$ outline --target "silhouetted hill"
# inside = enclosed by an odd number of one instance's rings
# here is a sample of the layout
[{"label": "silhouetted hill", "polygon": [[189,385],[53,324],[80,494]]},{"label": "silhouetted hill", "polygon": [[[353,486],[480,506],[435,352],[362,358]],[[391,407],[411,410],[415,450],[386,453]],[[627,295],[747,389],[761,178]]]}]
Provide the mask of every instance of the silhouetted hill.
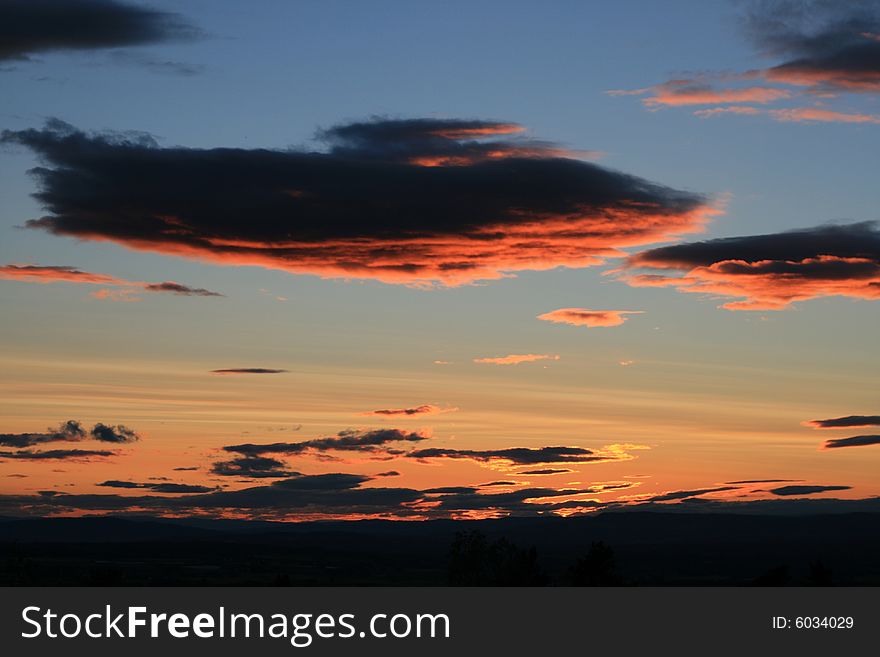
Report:
[{"label": "silhouetted hill", "polygon": [[422,522],[367,521],[291,523],[110,517],[0,519],[0,584],[258,585],[262,584],[371,585],[441,585],[446,584],[449,549],[457,532],[477,530],[491,541],[501,539],[524,548],[536,548],[539,562],[553,584],[565,583],[567,570],[598,540],[612,547],[623,582],[643,585],[785,583],[803,583],[818,563],[836,584],[880,584],[880,513],[779,516],[644,511],[600,514],[570,518],[546,517],[472,521],[439,520]]}]

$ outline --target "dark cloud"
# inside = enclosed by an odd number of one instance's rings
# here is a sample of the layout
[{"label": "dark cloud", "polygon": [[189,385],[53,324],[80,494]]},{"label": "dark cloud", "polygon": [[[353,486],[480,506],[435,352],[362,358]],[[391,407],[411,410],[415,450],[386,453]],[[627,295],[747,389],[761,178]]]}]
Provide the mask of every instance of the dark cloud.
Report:
[{"label": "dark cloud", "polygon": [[29,227],[87,240],[113,241],[130,247],[233,265],[253,265],[327,277],[370,278],[391,283],[455,285],[498,278],[515,271],[590,266],[622,253],[620,248],[658,242],[699,229],[716,210],[700,195],[675,190],[578,159],[565,151],[514,137],[522,128],[498,122],[428,119],[378,120],[333,127],[320,133],[327,151],[163,148],[142,134],[88,135],[54,119],[43,130],[5,131],[2,140],[31,147],[47,164],[34,170],[42,189],[35,195],[51,214],[28,222]]},{"label": "dark cloud", "polygon": [[549,468],[545,468],[543,469],[539,469],[520,471],[516,474],[523,475],[537,475],[541,476],[546,475],[551,475],[575,472],[569,469]]},{"label": "dark cloud", "polygon": [[823,449],[832,449],[850,447],[867,446],[880,444],[880,435],[860,435],[844,438],[827,440],[823,445]]},{"label": "dark cloud", "polygon": [[215,462],[211,470],[213,474],[221,476],[233,476],[251,478],[281,478],[295,476],[301,474],[290,470],[284,462],[270,457],[248,456],[225,461]]},{"label": "dark cloud", "polygon": [[412,416],[437,414],[457,411],[457,408],[445,408],[430,404],[426,404],[418,406],[406,408],[384,409],[375,410],[363,413],[361,415],[376,416]]},{"label": "dark cloud", "polygon": [[145,284],[144,289],[149,292],[164,292],[183,296],[221,297],[225,295],[202,288],[196,288],[171,281],[165,281],[160,283],[151,283]]},{"label": "dark cloud", "polygon": [[29,447],[48,442],[77,441],[85,439],[87,433],[80,423],[74,420],[69,420],[62,423],[55,429],[50,429],[42,433],[0,434],[0,446],[19,448]]},{"label": "dark cloud", "polygon": [[[833,99],[848,93],[880,93],[880,5],[874,0],[839,2],[831,0],[754,0],[747,4],[743,22],[747,34],[760,50],[760,54],[777,62],[770,67],[740,72],[722,71],[704,71],[689,77],[673,79],[641,89],[609,91],[613,96],[641,95],[643,104],[650,109],[677,106],[703,106],[692,113],[702,118],[728,115],[765,116],[782,122],[880,124],[880,115],[854,112],[841,103],[840,109],[835,109]],[[786,103],[784,107],[766,109],[765,104]]]},{"label": "dark cloud", "polygon": [[505,481],[501,480],[499,481],[494,481],[485,483],[478,485],[481,487],[509,486],[513,486],[518,485],[518,482],[510,481]]},{"label": "dark cloud", "polygon": [[194,485],[175,483],[142,483],[127,481],[113,480],[109,480],[95,485],[102,487],[132,489],[148,489],[155,492],[177,494],[200,493],[206,493],[217,489],[199,485]]},{"label": "dark cloud", "polygon": [[191,466],[189,467],[178,467],[172,469],[175,471],[196,471],[200,469],[198,466]]},{"label": "dark cloud", "polygon": [[335,436],[319,438],[305,441],[289,443],[255,444],[246,444],[223,446],[224,451],[240,453],[249,456],[254,456],[271,453],[292,455],[312,451],[338,450],[343,451],[374,451],[378,448],[389,443],[406,442],[420,442],[429,438],[422,432],[408,432],[396,429],[377,429],[368,431],[352,430],[345,430],[340,432]]},{"label": "dark cloud", "polygon": [[166,497],[151,495],[131,496],[79,494],[56,494],[51,497],[16,495],[0,496],[0,509],[14,509],[32,513],[44,514],[65,509],[76,509],[90,511],[145,510],[161,513],[197,512],[218,513],[228,510],[244,513],[252,517],[283,517],[301,514],[346,514],[413,515],[407,506],[423,498],[421,491],[402,488],[363,488],[359,485],[368,481],[370,477],[340,473],[299,477],[277,481],[271,484],[232,491],[217,491]]},{"label": "dark cloud", "polygon": [[[841,225],[830,225],[773,234],[718,239],[651,249],[629,257],[623,279],[633,286],[669,286],[681,291],[744,299],[727,303],[723,307],[735,310],[782,309],[797,301],[826,296],[838,295],[864,299],[880,299],[880,232],[875,221]],[[678,275],[633,273],[634,269],[677,270]]]},{"label": "dark cloud", "polygon": [[650,497],[639,501],[644,503],[661,502],[683,500],[698,497],[706,494],[734,490],[738,488],[734,486],[724,486],[722,487],[709,488],[690,490],[681,490],[668,492]]},{"label": "dark cloud", "polygon": [[798,482],[803,480],[795,479],[753,479],[749,480],[741,480],[735,481],[725,482],[726,484],[739,485],[749,484],[768,483],[779,483]]},{"label": "dark cloud", "polygon": [[[448,493],[442,494],[438,497],[437,511],[446,512],[488,511],[502,514],[529,515],[571,508],[604,506],[604,504],[593,500],[582,500],[576,499],[557,502],[552,498],[567,497],[574,497],[602,492],[602,486],[578,489],[528,488],[498,493],[479,493],[474,488],[449,489]],[[430,494],[434,491],[423,491]]]},{"label": "dark cloud", "polygon": [[769,490],[770,493],[779,496],[784,496],[807,495],[829,491],[851,490],[852,486],[834,486],[812,485],[790,485]]},{"label": "dark cloud", "polygon": [[41,451],[25,450],[23,449],[52,442],[80,442],[90,438],[102,442],[121,444],[137,441],[139,437],[134,431],[122,425],[113,426],[97,423],[88,432],[79,421],[69,420],[56,427],[40,433],[0,434],[0,446],[21,449],[21,452],[0,452],[1,458],[34,459],[84,458],[95,456],[111,456],[114,452],[86,450],[59,450]]},{"label": "dark cloud", "polygon": [[438,487],[424,490],[423,492],[429,494],[469,494],[476,493],[477,489],[473,487],[453,486],[447,487]]},{"label": "dark cloud", "polygon": [[174,14],[109,0],[1,0],[0,5],[0,60],[24,60],[37,53],[66,50],[90,50],[149,44],[178,39],[190,39],[198,36],[198,31]]},{"label": "dark cloud", "polygon": [[869,416],[857,415],[850,415],[841,417],[808,421],[806,425],[824,429],[829,428],[844,428],[874,426],[880,426],[880,415]]},{"label": "dark cloud", "polygon": [[49,459],[87,460],[93,457],[108,457],[116,454],[110,451],[71,449],[57,449],[55,450],[47,450],[41,451],[23,450],[11,452],[9,451],[0,451],[0,459],[44,460]]},{"label": "dark cloud", "polygon": [[762,0],[752,3],[744,21],[748,34],[766,54],[787,58],[783,62],[763,71],[763,76],[772,81],[795,85],[851,92],[880,92],[880,6],[873,0],[834,2],[826,0]]},{"label": "dark cloud", "polygon": [[620,455],[599,455],[588,449],[576,447],[554,446],[536,448],[509,448],[493,450],[466,450],[443,448],[429,448],[410,451],[406,456],[420,459],[439,458],[466,459],[484,462],[493,461],[504,461],[514,465],[523,465],[549,463],[585,463],[620,459]]},{"label": "dark cloud", "polygon": [[212,370],[210,373],[224,375],[247,374],[275,374],[288,372],[288,370],[280,369],[258,368],[228,368],[226,369],[222,369]]},{"label": "dark cloud", "polygon": [[97,423],[90,431],[91,437],[101,442],[120,443],[127,443],[134,442],[140,439],[139,435],[133,430],[123,425],[105,425],[101,423]]},{"label": "dark cloud", "polygon": [[399,476],[400,474],[401,473],[395,470],[389,470],[391,471],[386,471],[375,474],[374,477],[386,477]]}]

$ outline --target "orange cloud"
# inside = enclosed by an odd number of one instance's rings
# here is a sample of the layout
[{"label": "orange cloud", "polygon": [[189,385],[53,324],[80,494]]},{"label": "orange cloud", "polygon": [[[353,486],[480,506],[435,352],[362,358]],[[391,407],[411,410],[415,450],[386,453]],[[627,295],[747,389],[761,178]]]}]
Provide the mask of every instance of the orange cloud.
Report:
[{"label": "orange cloud", "polygon": [[511,354],[503,357],[491,357],[474,359],[475,363],[498,365],[517,365],[521,363],[545,360],[560,360],[559,355],[525,354]]},{"label": "orange cloud", "polygon": [[539,315],[537,319],[576,326],[599,327],[610,327],[622,325],[629,318],[625,315],[640,314],[644,311],[597,310],[593,310],[581,308],[563,308]]},{"label": "orange cloud", "polygon": [[[843,296],[862,299],[880,299],[880,232],[872,222],[843,225],[830,225],[775,234],[726,238],[653,249],[630,256],[623,270],[623,280],[635,287],[673,287],[681,291],[742,299],[726,303],[721,307],[732,310],[781,310],[798,301],[827,296]],[[642,269],[676,270],[679,274],[655,273],[637,273]]]},{"label": "orange cloud", "polygon": [[820,256],[797,261],[766,261],[749,262],[738,260],[722,261],[706,267],[697,267],[680,276],[643,275],[625,276],[623,280],[635,287],[673,287],[683,292],[713,295],[724,297],[741,297],[745,300],[724,303],[721,307],[730,310],[784,310],[794,302],[829,296],[844,296],[869,300],[880,299],[880,265],[868,259]]},{"label": "orange cloud", "polygon": [[860,93],[868,92],[873,93],[880,92],[880,70],[859,70],[855,68],[829,68],[815,67],[805,63],[789,63],[763,71],[763,76],[769,81],[797,86],[814,87],[824,87],[837,90]]},{"label": "orange cloud", "polygon": [[643,91],[652,95],[642,100],[647,107],[700,105],[713,104],[753,103],[761,104],[770,103],[789,98],[792,94],[788,90],[769,87],[756,86],[740,88],[716,89],[693,80],[673,80]]}]

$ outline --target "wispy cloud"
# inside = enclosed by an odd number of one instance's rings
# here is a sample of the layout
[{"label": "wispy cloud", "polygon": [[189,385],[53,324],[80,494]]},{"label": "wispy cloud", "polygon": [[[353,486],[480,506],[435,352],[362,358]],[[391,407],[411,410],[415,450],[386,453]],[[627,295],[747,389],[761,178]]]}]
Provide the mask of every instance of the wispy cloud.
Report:
[{"label": "wispy cloud", "polygon": [[474,359],[474,363],[496,365],[517,365],[521,363],[549,360],[560,360],[560,355],[544,354],[508,354],[510,355],[499,357],[487,357]]},{"label": "wispy cloud", "polygon": [[405,417],[427,415],[433,415],[458,411],[459,409],[455,407],[442,407],[431,404],[427,404],[419,406],[404,408],[380,409],[361,413],[360,415],[367,416],[379,416],[384,417],[388,416],[395,417]]},{"label": "wispy cloud", "polygon": [[0,266],[0,279],[37,283],[50,283],[63,282],[107,286],[114,289],[101,289],[91,294],[95,298],[119,301],[138,301],[141,299],[135,296],[138,292],[167,293],[182,296],[221,297],[225,295],[202,288],[198,288],[171,281],[166,281],[155,283],[131,281],[105,274],[92,273],[70,266],[45,266],[30,264],[9,264]]},{"label": "wispy cloud", "polygon": [[262,374],[272,374],[287,373],[289,370],[281,369],[276,369],[255,367],[253,368],[230,368],[211,370],[210,373],[219,375]]}]

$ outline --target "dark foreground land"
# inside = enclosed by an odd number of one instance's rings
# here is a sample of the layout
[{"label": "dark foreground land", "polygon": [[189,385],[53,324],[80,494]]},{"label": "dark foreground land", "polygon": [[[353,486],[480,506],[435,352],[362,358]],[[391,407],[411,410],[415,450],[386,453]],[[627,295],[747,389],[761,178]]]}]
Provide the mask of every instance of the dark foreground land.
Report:
[{"label": "dark foreground land", "polygon": [[880,513],[848,513],[792,516],[646,512],[608,513],[576,518],[515,518],[485,521],[267,523],[236,521],[178,521],[103,517],[39,519],[0,518],[0,585],[154,585],[478,585],[880,585]]}]

